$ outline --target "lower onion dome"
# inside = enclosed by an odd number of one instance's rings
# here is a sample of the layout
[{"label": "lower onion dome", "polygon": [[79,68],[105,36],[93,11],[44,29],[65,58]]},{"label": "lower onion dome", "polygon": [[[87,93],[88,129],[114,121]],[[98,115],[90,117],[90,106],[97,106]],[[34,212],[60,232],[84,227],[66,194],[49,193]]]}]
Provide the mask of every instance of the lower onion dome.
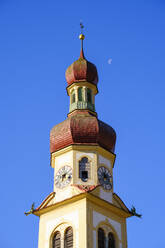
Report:
[{"label": "lower onion dome", "polygon": [[50,133],[50,152],[52,153],[64,148],[70,145],[78,144],[79,145],[98,145],[107,150],[111,152],[114,152],[115,148],[116,138],[116,134],[113,128],[105,123],[97,119],[97,117],[92,115],[91,114],[87,112],[86,112],[81,111],[77,112],[73,115],[69,116],[66,120],[57,125],[53,127]]}]

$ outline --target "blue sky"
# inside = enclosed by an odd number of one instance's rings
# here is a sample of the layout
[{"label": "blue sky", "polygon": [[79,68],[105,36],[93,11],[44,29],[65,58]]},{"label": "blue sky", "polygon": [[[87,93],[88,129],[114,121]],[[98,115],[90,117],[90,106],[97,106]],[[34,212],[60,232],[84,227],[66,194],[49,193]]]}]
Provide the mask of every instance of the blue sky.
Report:
[{"label": "blue sky", "polygon": [[[131,218],[127,221],[128,239],[128,247],[138,248],[149,247],[165,247],[164,232],[165,219],[164,214],[164,192],[165,184],[164,180],[165,168],[164,163],[165,117],[164,113],[165,101],[165,71],[164,67],[165,53],[165,0],[150,0],[82,1],[8,0],[0,0],[0,128],[0,147],[1,183],[0,192],[1,198],[0,211],[1,215],[0,242],[2,248],[37,247],[38,239],[38,218],[32,215],[28,217],[24,216],[24,211],[29,209],[33,201],[38,205],[53,188],[53,171],[49,165],[49,132],[52,127],[66,118],[68,112],[69,100],[66,91],[65,70],[72,62],[78,58],[80,50],[79,31],[79,21],[83,20],[86,38],[84,44],[86,58],[97,66],[99,77],[99,93],[96,99],[96,108],[99,118],[112,126],[117,132],[116,154],[117,156],[114,171],[114,188],[129,208],[134,204],[139,213],[143,213],[143,219]],[[112,58],[112,64],[107,62]]]}]

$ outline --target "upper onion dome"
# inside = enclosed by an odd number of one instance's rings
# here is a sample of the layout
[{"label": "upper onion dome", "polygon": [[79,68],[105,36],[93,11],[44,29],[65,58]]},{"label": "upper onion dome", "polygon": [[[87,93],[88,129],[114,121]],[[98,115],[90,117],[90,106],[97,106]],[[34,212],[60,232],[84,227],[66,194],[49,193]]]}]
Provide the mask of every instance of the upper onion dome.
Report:
[{"label": "upper onion dome", "polygon": [[79,59],[72,63],[67,69],[65,74],[67,83],[68,83],[68,86],[75,82],[86,81],[91,83],[97,85],[98,81],[98,75],[97,70],[95,65],[85,59],[83,49],[83,43],[84,35],[81,34],[79,37],[80,38],[82,42],[82,46]]}]

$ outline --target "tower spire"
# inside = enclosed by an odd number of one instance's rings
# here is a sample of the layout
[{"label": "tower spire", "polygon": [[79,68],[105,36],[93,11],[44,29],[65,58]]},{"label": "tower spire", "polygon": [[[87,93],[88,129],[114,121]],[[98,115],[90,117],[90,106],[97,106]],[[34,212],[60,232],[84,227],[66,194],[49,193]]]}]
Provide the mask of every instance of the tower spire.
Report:
[{"label": "tower spire", "polygon": [[80,22],[81,34],[80,33],[79,38],[81,41],[81,45],[80,58],[86,58],[84,56],[83,45],[83,41],[85,38],[84,34],[83,33],[84,24],[83,26],[82,22]]}]

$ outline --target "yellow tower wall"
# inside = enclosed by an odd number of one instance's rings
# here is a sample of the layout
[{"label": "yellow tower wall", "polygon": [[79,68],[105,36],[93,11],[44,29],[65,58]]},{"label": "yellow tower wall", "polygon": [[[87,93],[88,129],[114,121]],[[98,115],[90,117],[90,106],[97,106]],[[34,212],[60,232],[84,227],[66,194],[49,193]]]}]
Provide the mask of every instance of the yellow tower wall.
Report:
[{"label": "yellow tower wall", "polygon": [[111,232],[114,234],[116,243],[116,248],[127,248],[127,243],[126,224],[126,220],[125,218],[113,213],[113,212],[108,210],[104,205],[100,206],[99,206],[88,200],[87,203],[87,210],[88,208],[87,215],[87,225],[88,229],[87,232],[88,236],[87,238],[88,244],[87,248],[98,248],[98,241],[97,243],[98,237],[98,228],[100,227],[104,230],[106,237],[108,237],[108,233]]},{"label": "yellow tower wall", "polygon": [[61,248],[65,247],[64,246],[64,234],[66,229],[70,226],[73,228],[73,248],[98,248],[98,228],[101,227],[104,231],[107,238],[110,231],[114,234],[116,243],[116,248],[127,248],[126,218],[128,215],[121,210],[98,198],[89,193],[84,193],[65,201],[59,203],[58,206],[56,204],[47,208],[42,210],[42,214],[40,215],[39,234],[39,242],[38,248],[46,248],[44,247],[52,248],[52,240],[55,233],[58,230],[61,234]]},{"label": "yellow tower wall", "polygon": [[52,248],[52,241],[53,235],[56,231],[60,231],[61,235],[62,245],[61,247],[63,247],[64,241],[64,233],[67,227],[71,226],[73,229],[73,241],[74,243],[73,248],[87,248],[87,235],[86,210],[86,199],[84,198],[85,199],[81,199],[78,201],[69,203],[69,204],[61,206],[44,214],[43,213],[40,217],[39,230],[39,239],[38,248]]}]

